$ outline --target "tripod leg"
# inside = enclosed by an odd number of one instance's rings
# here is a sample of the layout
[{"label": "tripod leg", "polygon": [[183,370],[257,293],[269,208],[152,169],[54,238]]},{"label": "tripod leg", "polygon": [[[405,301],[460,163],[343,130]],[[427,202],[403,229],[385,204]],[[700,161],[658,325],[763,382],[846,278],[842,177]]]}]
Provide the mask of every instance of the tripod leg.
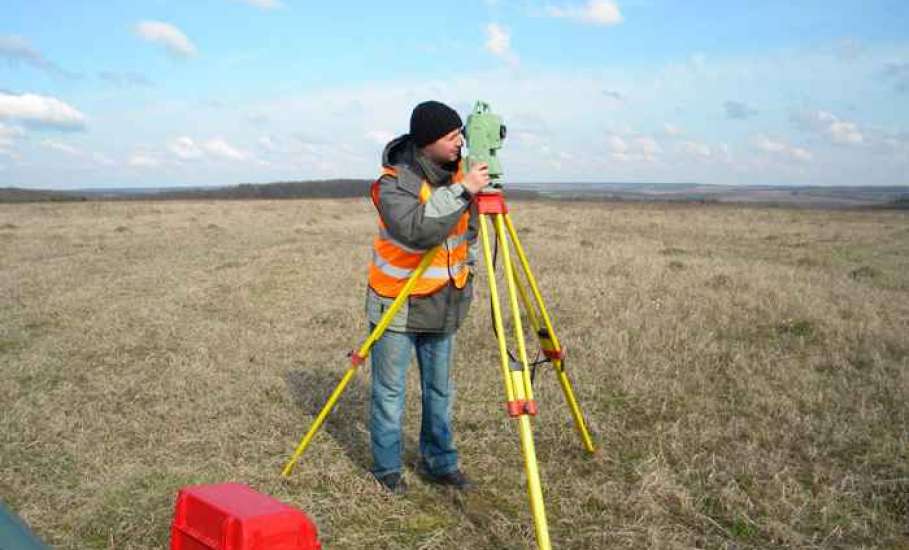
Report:
[{"label": "tripod leg", "polygon": [[351,379],[355,376],[357,369],[357,365],[352,365],[346,372],[341,381],[337,386],[307,432],[301,440],[292,456],[285,466],[282,471],[282,476],[286,478],[290,476],[294,467],[301,456],[308,446],[312,438],[322,425],[329,414],[333,409],[340,396],[346,388]]},{"label": "tripod leg", "polygon": [[295,465],[334,407],[343,392],[356,373],[357,369],[366,359],[373,345],[384,333],[411,293],[418,280],[430,265],[442,246],[438,246],[425,253],[419,264],[389,308],[383,315],[376,326],[357,351],[350,354],[351,365],[317,416],[310,428],[300,441],[293,454],[286,464],[282,471],[282,476],[289,477]]},{"label": "tripod leg", "polygon": [[508,244],[503,223],[503,214],[496,214],[494,218],[496,232],[499,242],[504,244],[501,249],[505,274],[505,279],[509,302],[511,306],[512,322],[518,349],[518,356],[522,366],[520,373],[520,379],[515,379],[515,384],[523,385],[525,397],[529,402],[533,399],[526,347],[516,288],[516,280]]},{"label": "tripod leg", "polygon": [[515,281],[501,214],[494,214],[494,221],[497,238],[502,245],[503,263],[505,267],[505,280],[510,302],[515,333],[518,344],[521,365],[510,365],[505,343],[505,338],[495,282],[495,274],[490,251],[488,231],[485,222],[485,215],[480,216],[480,225],[491,296],[492,300],[503,373],[506,379],[506,388],[510,387],[508,408],[510,415],[518,418],[518,425],[527,482],[527,489],[538,548],[547,550],[551,548],[539,472],[536,457],[530,415],[536,413],[536,406],[533,398],[520,314],[516,296]]},{"label": "tripod leg", "polygon": [[530,501],[538,550],[550,550],[551,547],[539,473],[536,458],[532,429],[529,416],[525,414],[519,417],[519,433],[525,465],[525,473],[527,480],[527,490]]},{"label": "tripod leg", "polygon": [[[524,285],[521,282],[519,277],[515,274],[515,281],[519,296],[526,312],[534,333],[538,333],[541,326],[541,322],[535,308],[531,302]],[[513,256],[511,259],[512,267],[512,271],[517,274],[518,270],[514,262]]]},{"label": "tripod leg", "polygon": [[495,330],[500,357],[500,365],[508,403],[515,401],[515,392],[510,373],[511,368],[504,335],[504,326],[499,301],[495,276],[495,270],[490,249],[489,232],[486,223],[486,215],[480,215],[479,220],[480,232],[490,294],[490,299]]},{"label": "tripod leg", "polygon": [[582,413],[563,363],[562,349],[545,306],[541,293],[532,272],[526,256],[509,215],[503,213],[504,221],[527,280],[530,286],[544,323],[549,342],[540,341],[545,351],[551,342],[551,357],[562,390],[570,410],[577,430],[587,451],[591,453],[595,452],[595,448]]}]

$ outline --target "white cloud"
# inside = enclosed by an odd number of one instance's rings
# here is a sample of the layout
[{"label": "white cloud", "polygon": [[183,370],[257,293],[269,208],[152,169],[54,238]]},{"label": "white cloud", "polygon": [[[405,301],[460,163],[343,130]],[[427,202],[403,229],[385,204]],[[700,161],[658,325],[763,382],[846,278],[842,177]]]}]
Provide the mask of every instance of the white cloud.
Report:
[{"label": "white cloud", "polygon": [[195,55],[196,51],[195,47],[186,35],[174,25],[168,23],[157,21],[142,21],[136,25],[135,32],[144,40],[162,45],[167,48],[169,52],[175,55],[185,57]]},{"label": "white cloud", "polygon": [[245,160],[249,158],[250,154],[235,147],[222,138],[218,137],[207,141],[202,146],[205,152],[213,156],[233,160]]},{"label": "white cloud", "polygon": [[611,153],[620,155],[625,154],[628,150],[628,146],[624,139],[619,136],[612,135],[607,138],[607,145]]},{"label": "white cloud", "polygon": [[274,9],[283,7],[283,3],[278,0],[240,0],[240,1],[249,5],[263,9]]},{"label": "white cloud", "polygon": [[55,75],[64,76],[70,78],[78,78],[79,75],[72,73],[61,68],[54,63],[45,58],[43,54],[33,48],[26,40],[21,37],[13,35],[0,36],[0,58],[5,58],[12,63],[22,63],[48,72]]},{"label": "white cloud", "polygon": [[813,155],[808,151],[802,148],[791,146],[780,140],[774,140],[764,135],[760,135],[755,138],[754,143],[755,147],[761,151],[778,155],[794,160],[806,162],[813,159]]},{"label": "white cloud", "polygon": [[510,47],[510,34],[500,26],[494,23],[487,24],[487,40],[486,47],[490,52],[500,56],[508,52]]},{"label": "white cloud", "polygon": [[[897,170],[906,166],[895,153],[871,159],[872,149],[867,146],[850,158],[843,155],[828,157],[821,141],[799,133],[793,128],[760,128],[749,134],[740,128],[707,140],[703,120],[722,117],[722,103],[728,98],[743,98],[742,89],[750,91],[747,97],[773,120],[782,107],[775,101],[776,87],[770,95],[758,92],[779,73],[781,90],[807,89],[794,65],[808,66],[804,60],[735,58],[712,60],[703,73],[694,73],[686,63],[684,70],[666,66],[623,72],[619,61],[597,70],[556,69],[545,71],[514,70],[504,64],[488,70],[463,72],[448,79],[405,78],[344,85],[325,84],[306,91],[271,93],[257,100],[232,106],[236,117],[259,112],[270,120],[267,132],[254,128],[252,135],[230,131],[223,118],[227,113],[207,114],[188,104],[184,115],[170,116],[169,120],[186,119],[183,131],[172,125],[169,137],[190,136],[200,150],[205,140],[216,135],[273,163],[274,170],[254,172],[254,162],[220,162],[199,170],[197,165],[175,166],[169,177],[184,182],[206,182],[325,178],[338,176],[375,177],[382,145],[366,136],[371,130],[405,133],[412,106],[433,97],[457,108],[465,120],[476,98],[487,99],[510,129],[500,156],[509,181],[589,181],[609,179],[633,181],[709,181],[739,183],[787,183],[844,184],[857,179],[855,172],[876,160],[881,169],[866,170],[873,185],[906,180]],[[621,109],[591,114],[589,102],[598,100],[601,107],[615,107],[602,95],[604,90],[620,90],[635,98]],[[712,156],[703,161],[678,150],[681,141],[707,142]],[[541,150],[545,144],[554,156],[565,150],[577,157],[554,171]],[[761,132],[780,145],[776,153],[756,148],[754,135]],[[622,139],[625,155],[612,156],[607,141],[610,133]],[[636,136],[650,136],[664,151],[658,154],[635,142]],[[734,165],[726,165],[719,144],[726,141],[735,154]],[[168,138],[160,146],[164,165],[176,160],[167,149]],[[852,80],[837,73],[831,80],[848,86]],[[871,144],[872,130],[859,124],[867,144]],[[306,140],[297,139],[300,128],[306,128]],[[798,162],[814,153],[814,163]],[[572,0],[549,0],[553,4],[568,3]],[[351,144],[352,151],[339,147],[344,142]],[[256,141],[264,134],[270,137],[265,143]],[[485,32],[487,20],[475,30]],[[515,49],[520,35],[513,34]],[[642,162],[648,154],[654,162]]]},{"label": "white cloud", "polygon": [[89,152],[69,144],[60,141],[49,139],[45,139],[38,143],[41,146],[51,150],[63,153],[68,156],[89,161],[92,163],[103,166],[111,166],[117,164],[111,158],[101,153],[95,152]]},{"label": "white cloud", "polygon": [[221,137],[213,138],[201,143],[199,143],[187,136],[182,136],[173,140],[168,146],[169,151],[180,160],[197,160],[206,157],[211,157],[232,160],[246,160],[252,158],[252,154],[237,148]]},{"label": "white cloud", "polygon": [[618,24],[624,21],[616,2],[611,0],[591,0],[583,6],[561,7],[550,6],[546,8],[546,12],[553,17],[570,19],[590,24],[609,26]]},{"label": "white cloud", "polygon": [[201,158],[204,154],[200,147],[189,137],[183,136],[175,139],[169,144],[168,148],[179,160],[192,160]]},{"label": "white cloud", "polygon": [[864,143],[864,136],[855,123],[842,120],[831,113],[819,110],[792,115],[792,121],[803,129],[824,135],[834,143],[845,145],[858,145]]},{"label": "white cloud", "polygon": [[864,139],[862,134],[858,129],[855,123],[840,120],[834,115],[830,113],[819,110],[815,116],[830,139],[836,143],[843,144],[858,144],[862,143]]},{"label": "white cloud", "polygon": [[84,154],[82,151],[75,147],[64,143],[49,139],[45,139],[39,143],[44,147],[73,156],[80,156]]},{"label": "white cloud", "polygon": [[800,148],[791,148],[790,153],[796,160],[805,161],[809,161],[813,159],[813,155],[808,151],[804,149]]},{"label": "white cloud", "polygon": [[160,166],[160,161],[155,157],[146,153],[135,153],[130,156],[127,163],[130,167],[141,168],[152,168]]},{"label": "white cloud", "polygon": [[661,148],[654,138],[646,136],[635,138],[635,142],[646,161],[653,160],[654,156],[662,152]]},{"label": "white cloud", "polygon": [[829,129],[829,132],[833,140],[838,143],[853,144],[858,144],[863,142],[863,137],[862,133],[858,131],[857,127],[854,123],[840,122],[832,123]]},{"label": "white cloud", "polygon": [[61,129],[80,129],[84,127],[86,119],[85,115],[69,105],[57,99],[52,97],[29,94],[16,95],[0,92],[0,118],[5,118],[18,120],[26,124],[51,127]]},{"label": "white cloud", "polygon": [[497,56],[511,64],[515,64],[519,61],[516,55],[511,49],[510,40],[511,37],[509,31],[496,23],[489,23],[486,28],[487,40],[485,46],[487,50]]},{"label": "white cloud", "polygon": [[656,140],[648,136],[635,136],[626,139],[618,135],[612,134],[607,137],[606,144],[609,150],[611,158],[618,161],[640,161],[651,162],[655,160],[656,155],[662,153],[662,149]]},{"label": "white cloud", "polygon": [[12,155],[10,149],[13,145],[16,139],[24,135],[25,134],[23,130],[19,128],[6,126],[0,123],[0,154],[7,155]]}]

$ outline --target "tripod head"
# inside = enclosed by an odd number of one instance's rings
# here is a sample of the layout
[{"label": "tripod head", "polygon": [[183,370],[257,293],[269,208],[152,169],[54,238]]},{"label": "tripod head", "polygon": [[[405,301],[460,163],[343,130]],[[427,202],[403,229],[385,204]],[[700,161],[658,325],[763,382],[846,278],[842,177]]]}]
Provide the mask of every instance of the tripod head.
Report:
[{"label": "tripod head", "polygon": [[[491,179],[496,180],[502,176],[503,172],[496,153],[502,147],[506,132],[506,128],[500,116],[492,113],[488,103],[481,101],[477,101],[473,111],[468,117],[464,131],[469,152],[467,158],[467,170],[477,164],[488,163],[488,172]],[[492,187],[501,187],[499,183],[493,183]]]}]

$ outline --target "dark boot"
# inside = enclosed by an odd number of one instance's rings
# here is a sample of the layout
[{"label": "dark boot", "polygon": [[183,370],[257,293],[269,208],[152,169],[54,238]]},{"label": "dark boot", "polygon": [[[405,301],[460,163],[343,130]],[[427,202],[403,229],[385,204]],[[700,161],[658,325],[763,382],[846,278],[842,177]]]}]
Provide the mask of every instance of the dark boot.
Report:
[{"label": "dark boot", "polygon": [[452,487],[460,491],[468,491],[474,488],[473,482],[459,469],[458,469],[448,473],[440,475],[432,475],[427,472],[425,476],[428,481],[435,484]]},{"label": "dark boot", "polygon": [[399,472],[393,472],[380,477],[376,476],[377,481],[387,490],[393,494],[401,495],[407,492],[407,484]]}]

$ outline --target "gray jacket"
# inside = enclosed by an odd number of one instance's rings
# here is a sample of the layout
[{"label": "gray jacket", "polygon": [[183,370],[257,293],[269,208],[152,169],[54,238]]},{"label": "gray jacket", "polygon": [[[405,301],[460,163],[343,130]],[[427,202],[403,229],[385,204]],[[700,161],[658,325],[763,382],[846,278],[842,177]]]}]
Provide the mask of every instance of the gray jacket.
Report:
[{"label": "gray jacket", "polygon": [[[457,330],[466,316],[473,294],[473,274],[477,257],[477,217],[469,192],[460,184],[452,183],[452,177],[457,167],[457,162],[441,167],[423,155],[406,134],[391,141],[385,148],[382,161],[384,166],[397,168],[397,176],[383,175],[379,181],[379,212],[392,238],[409,247],[416,249],[429,249],[443,242],[454,227],[466,209],[472,208],[467,236],[469,244],[468,265],[469,273],[467,283],[463,289],[456,289],[452,282],[431,295],[418,297],[409,297],[389,326],[389,331],[451,333]],[[380,296],[367,285],[366,300],[366,311],[368,322],[376,324],[394,299]],[[434,190],[426,203],[420,203],[419,193],[424,178]]]}]

